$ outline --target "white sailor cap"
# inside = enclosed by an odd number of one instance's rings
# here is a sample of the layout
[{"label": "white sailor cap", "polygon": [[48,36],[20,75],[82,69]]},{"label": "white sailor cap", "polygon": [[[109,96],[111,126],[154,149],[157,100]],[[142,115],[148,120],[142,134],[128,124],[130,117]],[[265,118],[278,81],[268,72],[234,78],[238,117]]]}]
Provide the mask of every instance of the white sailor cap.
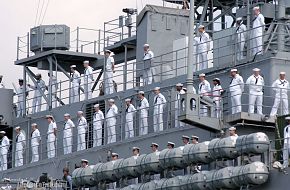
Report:
[{"label": "white sailor cap", "polygon": [[149,44],[145,43],[147,44],[144,44],[144,47],[149,47]]},{"label": "white sailor cap", "polygon": [[193,135],[192,137],[191,135],[191,140],[194,139],[198,140],[200,138],[197,136]]},{"label": "white sailor cap", "polygon": [[253,71],[256,72],[260,71],[260,69],[258,68],[254,68]]},{"label": "white sailor cap", "polygon": [[84,162],[89,163],[89,161],[85,159],[81,159],[81,162]]},{"label": "white sailor cap", "polygon": [[78,66],[74,65],[69,66],[72,68],[76,68]]},{"label": "white sailor cap", "polygon": [[204,28],[206,26],[202,25],[199,25],[198,29]]},{"label": "white sailor cap", "polygon": [[146,93],[143,91],[139,91],[138,94],[140,94],[144,95]]},{"label": "white sailor cap", "polygon": [[129,98],[125,99],[125,102],[131,102],[131,100],[132,99]]},{"label": "white sailor cap", "polygon": [[232,71],[230,72],[235,72],[239,71],[235,68],[234,68],[230,70]]},{"label": "white sailor cap", "polygon": [[89,62],[90,61],[86,60],[82,62],[85,64],[89,64]]},{"label": "white sailor cap", "polygon": [[94,108],[98,108],[100,105],[99,104],[95,104],[94,107]]},{"label": "white sailor cap", "polygon": [[112,51],[107,49],[106,48],[105,53],[112,53]]},{"label": "white sailor cap", "polygon": [[169,140],[167,144],[170,145],[175,146],[175,143],[174,143],[170,141]]},{"label": "white sailor cap", "polygon": [[151,147],[155,146],[158,147],[159,147],[159,144],[153,142],[152,144],[151,142]]},{"label": "white sailor cap", "polygon": [[113,99],[109,99],[108,102],[113,103],[116,101]]},{"label": "white sailor cap", "polygon": [[286,75],[286,72],[280,72],[280,75]]},{"label": "white sailor cap", "polygon": [[118,153],[114,153],[114,151],[111,155],[113,156],[111,157],[119,156],[119,154]]},{"label": "white sailor cap", "polygon": [[259,6],[255,6],[254,8],[253,6],[253,10],[260,10],[260,7]]},{"label": "white sailor cap", "polygon": [[155,86],[154,91],[159,90],[160,90],[160,87],[156,87]]},{"label": "white sailor cap", "polygon": [[6,134],[6,132],[4,131],[0,131],[0,134]]},{"label": "white sailor cap", "polygon": [[65,117],[69,117],[71,115],[69,113],[65,113],[64,116]]},{"label": "white sailor cap", "polygon": [[184,139],[190,139],[190,137],[189,136],[183,135],[182,138],[182,139],[186,138]]},{"label": "white sailor cap", "polygon": [[46,119],[50,118],[53,119],[53,116],[51,115],[46,115],[45,117]]},{"label": "white sailor cap", "polygon": [[31,126],[37,126],[37,124],[36,123],[32,123]]},{"label": "white sailor cap", "polygon": [[202,73],[198,75],[200,76],[198,77],[203,77],[207,76],[203,73]]},{"label": "white sailor cap", "polygon": [[183,87],[183,84],[182,83],[178,83],[177,82],[176,87]]},{"label": "white sailor cap", "polygon": [[229,130],[230,131],[236,130],[236,128],[234,127],[230,127]]},{"label": "white sailor cap", "polygon": [[78,114],[83,114],[83,110],[82,112],[81,110],[76,113]]},{"label": "white sailor cap", "polygon": [[220,81],[220,79],[218,78],[214,78],[213,81]]},{"label": "white sailor cap", "polygon": [[20,128],[22,127],[19,126],[15,127],[15,130],[22,129]]},{"label": "white sailor cap", "polygon": [[132,147],[133,152],[135,150],[140,150],[140,148],[138,147]]},{"label": "white sailor cap", "polygon": [[286,117],[285,116],[285,120],[290,120],[290,116]]},{"label": "white sailor cap", "polygon": [[242,17],[238,17],[237,19],[236,17],[236,21],[241,21],[242,19]]}]

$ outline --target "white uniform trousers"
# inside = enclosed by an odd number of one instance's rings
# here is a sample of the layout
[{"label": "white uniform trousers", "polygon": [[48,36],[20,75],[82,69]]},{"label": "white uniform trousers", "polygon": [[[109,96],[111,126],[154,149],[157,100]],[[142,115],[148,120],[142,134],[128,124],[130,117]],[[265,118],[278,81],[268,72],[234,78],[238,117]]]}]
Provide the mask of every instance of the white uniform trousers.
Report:
[{"label": "white uniform trousers", "polygon": [[111,71],[106,71],[105,74],[105,78],[104,85],[105,95],[112,94],[114,93],[114,89],[113,76],[113,72]]},{"label": "white uniform trousers", "polygon": [[78,133],[77,144],[78,142],[77,147],[77,151],[85,150],[86,148],[86,137],[85,139],[86,135],[85,137],[86,133],[86,130],[84,129],[78,129]]},{"label": "white uniform trousers", "polygon": [[102,145],[102,125],[96,125],[95,127],[94,125],[93,136],[93,147],[100,146]]},{"label": "white uniform trousers", "polygon": [[114,118],[109,118],[111,119],[107,119],[107,132],[108,140],[107,142],[108,144],[116,142],[116,119]]},{"label": "white uniform trousers", "polygon": [[155,106],[154,109],[153,124],[154,122],[154,132],[164,131],[163,130],[163,106]]},{"label": "white uniform trousers", "polygon": [[199,70],[202,70],[208,68],[208,57],[207,50],[198,50],[198,58],[199,62],[198,60],[199,66]]},{"label": "white uniform trousers", "polygon": [[148,134],[148,114],[145,115],[145,114],[140,113],[139,128],[139,135],[144,135]]},{"label": "white uniform trousers", "polygon": [[253,29],[252,33],[255,33],[251,38],[252,38],[251,43],[252,41],[252,56],[256,55],[263,54],[263,38],[262,34],[256,34],[255,29],[254,31]]},{"label": "white uniform trousers", "polygon": [[[280,96],[276,96],[274,101],[274,105],[273,106],[270,114],[271,116],[275,116],[277,113],[281,101],[281,97]],[[288,107],[288,96],[283,96],[282,99],[282,115],[286,115],[289,114]]]},{"label": "white uniform trousers", "polygon": [[21,150],[17,149],[19,150],[15,150],[15,167],[18,167],[23,165],[23,150],[19,149]]},{"label": "white uniform trousers", "polygon": [[134,126],[133,121],[134,120],[129,120],[131,121],[126,121],[125,126],[125,139],[131,138],[134,137],[134,131],[133,124]]},{"label": "white uniform trousers", "polygon": [[290,148],[288,144],[286,143],[284,143],[283,152],[283,167],[286,168],[288,167],[289,163]]},{"label": "white uniform trousers", "polygon": [[32,113],[36,113],[41,111],[42,97],[41,95],[37,95],[37,96],[33,98],[32,107]]},{"label": "white uniform trousers", "polygon": [[214,109],[214,117],[219,118],[221,117],[221,100],[217,99],[215,100],[214,101],[215,106]]},{"label": "white uniform trousers", "polygon": [[17,100],[19,101],[17,105],[17,117],[19,117],[23,116],[25,112],[24,109],[24,102],[21,100]]},{"label": "white uniform trousers", "polygon": [[1,163],[0,171],[4,171],[7,170],[7,155],[8,153],[7,152],[2,154],[1,152],[0,157],[0,165]]},{"label": "white uniform trousers", "polygon": [[72,153],[72,135],[68,135],[63,137],[64,138],[63,141],[64,154],[68,154]]},{"label": "white uniform trousers", "polygon": [[143,75],[144,85],[147,85],[152,84],[153,80],[153,72],[151,68],[147,68],[149,69],[145,69]]},{"label": "white uniform trousers", "polygon": [[32,158],[31,163],[36,162],[40,161],[39,160],[39,145],[32,145]]},{"label": "white uniform trousers", "polygon": [[243,41],[238,41],[237,48],[237,60],[241,60],[244,59],[244,55],[243,55],[245,43],[244,39]]},{"label": "white uniform trousers", "polygon": [[180,112],[179,108],[175,108],[175,127],[179,128],[180,127],[184,127],[185,125],[183,122],[179,121],[178,117],[180,113]]},{"label": "white uniform trousers", "polygon": [[257,114],[263,115],[262,114],[262,107],[263,99],[263,95],[256,95],[250,94],[249,97],[249,107],[248,112],[250,113],[254,113],[254,107],[256,103],[257,106]]},{"label": "white uniform trousers", "polygon": [[79,102],[80,101],[79,92],[79,85],[74,85],[73,83],[71,91],[71,101],[72,103]]},{"label": "white uniform trousers", "polygon": [[55,155],[55,141],[56,139],[54,134],[48,134],[47,145],[47,152],[48,158],[52,158],[55,157],[56,153]]},{"label": "white uniform trousers", "polygon": [[232,114],[239,113],[240,113],[242,109],[241,102],[241,94],[237,94],[235,95],[231,95],[231,100],[232,110]]},{"label": "white uniform trousers", "polygon": [[84,83],[84,87],[85,99],[87,100],[92,98],[92,90],[91,92],[92,85],[92,81],[89,81]]}]

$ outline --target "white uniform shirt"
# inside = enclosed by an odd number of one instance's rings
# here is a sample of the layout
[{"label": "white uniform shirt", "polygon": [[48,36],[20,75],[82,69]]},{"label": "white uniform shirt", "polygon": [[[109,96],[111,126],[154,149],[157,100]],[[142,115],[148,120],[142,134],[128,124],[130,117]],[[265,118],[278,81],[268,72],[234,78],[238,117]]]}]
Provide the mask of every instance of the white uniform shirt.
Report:
[{"label": "white uniform shirt", "polygon": [[71,78],[73,86],[74,85],[79,85],[81,83],[80,74],[78,71],[74,71],[74,73],[73,73]]},{"label": "white uniform shirt", "polygon": [[210,50],[210,37],[208,33],[204,32],[202,34],[201,32],[199,37],[198,44],[198,48],[199,50],[203,50],[205,52]]},{"label": "white uniform shirt", "polygon": [[135,114],[136,109],[135,109],[134,105],[130,104],[131,105],[127,106],[126,111],[126,121],[133,121],[133,118]]},{"label": "white uniform shirt", "polygon": [[249,93],[252,95],[263,95],[264,78],[262,76],[258,75],[258,76],[253,75],[251,76],[247,79],[246,84],[249,85]]},{"label": "white uniform shirt", "polygon": [[106,61],[106,71],[112,72],[112,70],[113,72],[112,67],[114,63],[114,58],[110,56],[109,56]]},{"label": "white uniform shirt", "polygon": [[201,82],[200,83],[198,89],[198,94],[202,95],[206,95],[210,93],[211,91],[210,83],[206,80],[205,80]]},{"label": "white uniform shirt", "polygon": [[289,86],[289,82],[287,80],[283,80],[277,79],[272,85],[273,90],[275,93],[277,97],[281,97],[279,96],[282,95],[287,96],[287,93],[290,87]]},{"label": "white uniform shirt", "polygon": [[154,58],[154,53],[150,50],[146,51],[148,52],[144,52],[143,60],[145,61],[146,60],[150,60]]},{"label": "white uniform shirt", "polygon": [[247,29],[245,25],[243,24],[239,25],[241,26],[237,26],[236,31],[236,32],[238,35],[238,40],[241,41],[245,41],[245,38]]},{"label": "white uniform shirt", "polygon": [[177,91],[176,95],[175,108],[179,108],[179,104],[180,96],[181,94],[185,94],[185,92],[182,88],[179,92]]},{"label": "white uniform shirt", "polygon": [[82,117],[78,119],[78,128],[77,126],[78,130],[86,130],[88,126],[87,127],[87,122],[86,118],[82,116]]},{"label": "white uniform shirt", "polygon": [[253,19],[253,30],[254,28],[253,32],[257,35],[257,34],[262,35],[263,31],[264,30],[262,26],[265,25],[265,21],[264,17],[261,13]]},{"label": "white uniform shirt", "polygon": [[156,95],[155,94],[154,101],[154,106],[157,106],[166,104],[167,101],[166,100],[164,96],[160,93]]},{"label": "white uniform shirt", "polygon": [[138,110],[140,110],[140,114],[142,114],[142,116],[147,116],[149,108],[149,104],[148,100],[144,97],[141,101],[140,99],[140,103],[138,107]]},{"label": "white uniform shirt", "polygon": [[31,145],[34,146],[38,146],[41,140],[41,138],[40,133],[38,129],[36,129],[32,132],[31,139]]},{"label": "white uniform shirt", "polygon": [[85,76],[84,80],[87,81],[93,81],[93,68],[89,66],[84,70],[84,78]]},{"label": "white uniform shirt", "polygon": [[20,132],[17,136],[16,134],[16,151],[23,150],[25,147],[26,143],[26,139],[23,133]]},{"label": "white uniform shirt", "polygon": [[43,93],[46,89],[46,86],[44,81],[41,79],[40,80],[36,80],[36,84],[37,82],[38,86],[30,86],[31,88],[35,90],[35,94],[38,95],[40,95],[39,88],[42,90]]},{"label": "white uniform shirt", "polygon": [[[23,86],[19,86],[19,89],[18,87],[16,94],[17,92],[18,100],[19,101],[23,101],[24,100],[23,97],[24,90],[24,86],[22,85]],[[29,90],[27,85],[26,90],[27,93]],[[20,102],[18,103],[22,103],[24,102]]]},{"label": "white uniform shirt", "polygon": [[284,129],[284,144],[286,144],[287,145],[288,143],[288,149],[290,146],[290,125],[287,125]]},{"label": "white uniform shirt", "polygon": [[4,136],[1,141],[0,149],[0,153],[2,154],[6,154],[7,155],[10,144],[10,142],[7,136]]},{"label": "white uniform shirt", "polygon": [[104,116],[103,112],[100,110],[99,111],[94,113],[93,120],[93,124],[94,126],[101,125],[103,124]]},{"label": "white uniform shirt", "polygon": [[116,105],[114,103],[108,110],[106,116],[107,119],[110,119],[114,117],[118,114],[118,109]]},{"label": "white uniform shirt", "polygon": [[55,135],[54,132],[55,129],[57,129],[57,126],[55,122],[51,122],[48,127],[47,135],[48,133],[48,135],[52,134]]},{"label": "white uniform shirt", "polygon": [[67,119],[69,120],[65,121],[64,126],[64,130],[63,134],[64,132],[64,137],[68,137],[72,136],[72,130],[75,126],[75,125],[72,121],[71,119]]},{"label": "white uniform shirt", "polygon": [[223,91],[222,87],[220,86],[222,85],[218,85],[218,84],[214,86],[212,90],[213,99],[216,100],[220,100],[221,98],[221,94]]},{"label": "white uniform shirt", "polygon": [[236,76],[231,80],[229,89],[232,95],[235,94],[241,94],[244,90],[244,82],[242,77],[238,74],[236,74]]}]

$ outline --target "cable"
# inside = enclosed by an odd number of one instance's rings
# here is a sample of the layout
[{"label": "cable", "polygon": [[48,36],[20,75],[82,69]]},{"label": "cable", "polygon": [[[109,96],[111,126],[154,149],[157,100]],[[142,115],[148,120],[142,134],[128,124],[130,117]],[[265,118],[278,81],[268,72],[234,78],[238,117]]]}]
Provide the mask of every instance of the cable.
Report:
[{"label": "cable", "polygon": [[38,23],[37,21],[38,25],[40,24],[40,20],[42,16],[43,9],[45,2],[45,0],[42,0],[42,2],[43,2],[41,7],[40,12],[38,19]]},{"label": "cable", "polygon": [[36,26],[36,25],[38,14],[40,2],[40,0],[38,0],[37,12],[36,13],[34,26]]},{"label": "cable", "polygon": [[46,6],[42,20],[40,24],[41,26],[45,18],[48,7],[50,0],[47,0],[47,2]]}]

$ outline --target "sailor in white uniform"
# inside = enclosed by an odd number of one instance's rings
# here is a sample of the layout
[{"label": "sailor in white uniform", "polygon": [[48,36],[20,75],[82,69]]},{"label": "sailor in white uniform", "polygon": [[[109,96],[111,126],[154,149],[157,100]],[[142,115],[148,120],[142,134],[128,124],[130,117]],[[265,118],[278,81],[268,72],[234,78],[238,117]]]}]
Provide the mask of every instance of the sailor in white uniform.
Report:
[{"label": "sailor in white uniform", "polygon": [[232,114],[239,113],[242,111],[241,101],[241,97],[244,90],[244,82],[242,77],[237,73],[237,69],[231,69],[231,77],[232,77],[229,88],[230,93],[231,97],[232,113]]},{"label": "sailor in white uniform", "polygon": [[115,103],[114,99],[110,99],[108,100],[109,106],[109,110],[108,108],[105,118],[106,116],[106,124],[108,140],[107,142],[108,144],[116,142],[116,125],[118,112],[118,108],[115,104]]},{"label": "sailor in white uniform", "polygon": [[[198,94],[202,96],[207,96],[211,93],[211,89],[210,84],[205,78],[206,75],[203,73],[199,75],[199,80],[200,82],[198,88]],[[209,115],[207,113],[207,107],[205,105],[201,105],[200,110],[200,116],[205,116]]]},{"label": "sailor in white uniform", "polygon": [[10,142],[7,136],[5,134],[7,133],[4,131],[0,131],[0,165],[1,163],[0,171],[4,171],[7,170],[7,163],[8,165],[7,157],[10,144]]},{"label": "sailor in white uniform", "polygon": [[163,130],[163,112],[167,102],[165,98],[161,93],[160,91],[160,87],[155,87],[154,90],[155,97],[154,98],[154,109],[153,114],[154,132],[164,131]]},{"label": "sailor in white uniform", "polygon": [[76,125],[72,122],[70,114],[66,113],[65,115],[64,113],[64,123],[63,140],[63,144],[64,154],[68,154],[72,153],[72,141],[73,133],[73,129],[75,126]]},{"label": "sailor in white uniform", "polygon": [[56,156],[56,138],[57,130],[57,126],[52,115],[47,115],[46,118],[49,125],[48,124],[47,139],[47,152],[48,158],[52,158]]},{"label": "sailor in white uniform", "polygon": [[23,165],[23,155],[25,151],[26,142],[26,138],[22,132],[20,126],[18,126],[15,128],[16,134],[16,140],[15,157],[15,167],[18,167]]},{"label": "sailor in white uniform", "polygon": [[171,142],[172,141],[168,141],[167,144],[167,148],[169,149],[173,149],[175,147],[175,143]]},{"label": "sailor in white uniform", "polygon": [[182,137],[182,141],[184,145],[186,145],[190,144],[189,139],[190,141],[190,137],[186,135],[183,135]]},{"label": "sailor in white uniform", "polygon": [[273,90],[275,94],[275,97],[274,104],[271,111],[270,116],[275,116],[277,113],[281,100],[282,102],[282,111],[281,109],[282,115],[286,115],[289,114],[288,105],[288,92],[290,88],[289,83],[286,79],[286,72],[280,72],[279,79],[276,80],[272,85]]},{"label": "sailor in white uniform", "polygon": [[32,104],[32,112],[33,114],[41,111],[42,100],[42,96],[41,92],[45,93],[46,87],[45,83],[42,79],[41,74],[38,74],[35,76],[37,85],[35,86],[31,86],[33,85],[28,84],[28,87],[34,90],[35,90],[34,95],[33,101]]},{"label": "sailor in white uniform", "polygon": [[77,144],[78,142],[77,147],[77,151],[85,150],[86,148],[86,132],[88,128],[87,120],[86,119],[83,115],[83,111],[78,111],[77,114],[78,119],[77,123],[78,121],[77,127],[78,133]]},{"label": "sailor in white uniform", "polygon": [[89,67],[89,60],[88,62],[87,60],[83,62],[83,65],[85,69],[84,72],[84,87],[85,99],[87,100],[92,98],[92,84],[94,80],[93,75],[93,69],[90,65]]},{"label": "sailor in white uniform", "polygon": [[80,89],[81,79],[80,74],[76,69],[76,65],[71,65],[71,71],[70,75],[71,79],[70,77],[71,83],[71,101],[72,103],[79,102],[80,100],[80,93],[79,95]]},{"label": "sailor in white uniform", "polygon": [[178,116],[179,116],[182,109],[183,109],[184,105],[181,105],[181,102],[180,95],[185,94],[185,91],[183,89],[183,84],[179,83],[177,84],[176,85],[176,89],[175,106],[175,127],[183,127],[186,125],[183,122],[179,121]]},{"label": "sailor in white uniform", "polygon": [[199,64],[199,70],[202,70],[208,68],[208,53],[210,50],[210,38],[209,34],[205,31],[205,29],[204,25],[200,25],[198,28],[199,34],[198,48],[197,48]]},{"label": "sailor in white uniform", "polygon": [[104,115],[100,108],[99,104],[95,104],[94,107],[95,113],[94,111],[93,120],[93,147],[100,146],[102,145],[102,128],[104,120]]},{"label": "sailor in white uniform", "polygon": [[138,93],[138,97],[140,101],[139,105],[137,109],[139,113],[139,135],[144,135],[148,134],[148,119],[149,103],[145,95],[144,91],[139,91]]},{"label": "sailor in white uniform", "polygon": [[143,75],[144,85],[147,85],[152,83],[153,79],[153,71],[152,69],[154,68],[151,68],[154,56],[154,54],[149,48],[149,44],[144,44],[144,54],[143,58],[144,66],[144,71]]},{"label": "sailor in white uniform", "polygon": [[247,79],[246,84],[248,85],[249,89],[249,108],[248,112],[250,113],[254,113],[254,109],[255,103],[257,106],[257,113],[261,115],[264,113],[262,113],[263,95],[264,79],[260,74],[260,69],[258,68],[254,68],[253,71],[253,75],[252,75]]},{"label": "sailor in white uniform", "polygon": [[252,48],[251,46],[252,54],[253,56],[257,54],[263,54],[263,34],[265,22],[264,16],[261,14],[260,9],[259,7],[254,7],[253,10],[254,14],[254,18],[252,22],[253,29],[251,31],[251,42]]},{"label": "sailor in white uniform", "polygon": [[236,20],[236,26],[237,42],[237,60],[242,60],[244,57],[243,52],[244,54],[244,49],[246,37],[247,28],[246,27],[243,23],[242,17],[238,17]]},{"label": "sailor in white uniform", "polygon": [[284,139],[283,156],[283,166],[284,168],[288,167],[289,163],[290,146],[290,117],[286,117],[285,120],[287,121],[287,125],[284,129]]},{"label": "sailor in white uniform", "polygon": [[113,73],[115,72],[114,69],[114,59],[112,55],[113,53],[109,50],[105,50],[105,58],[106,62],[104,76],[104,84],[105,90],[104,88],[105,95],[111,94],[115,93],[114,92]]},{"label": "sailor in white uniform", "polygon": [[26,87],[26,91],[24,94],[24,85],[23,87],[24,82],[23,79],[19,79],[19,88],[18,88],[16,93],[18,98],[17,111],[17,117],[20,117],[24,115],[25,114],[24,105],[24,101],[26,101],[26,97],[28,96],[28,87]]},{"label": "sailor in white uniform", "polygon": [[31,144],[32,158],[31,163],[39,161],[39,147],[41,140],[41,136],[36,123],[34,123],[30,126],[32,127],[31,140]]},{"label": "sailor in white uniform", "polygon": [[220,79],[218,78],[214,78],[213,81],[213,86],[214,86],[212,90],[212,94],[215,106],[214,111],[214,115],[216,118],[220,118],[221,117],[222,107],[222,97],[223,89],[221,85]]},{"label": "sailor in white uniform", "polygon": [[[153,142],[151,145],[152,154],[153,153],[155,153],[159,158],[160,153],[159,149],[158,151],[159,144]],[[160,180],[160,174],[154,174],[153,176],[153,180]]]},{"label": "sailor in white uniform", "polygon": [[129,98],[125,100],[126,106],[126,115],[125,132],[125,139],[131,138],[134,137],[134,118],[136,111],[136,110],[134,106],[131,102],[131,99]]}]

